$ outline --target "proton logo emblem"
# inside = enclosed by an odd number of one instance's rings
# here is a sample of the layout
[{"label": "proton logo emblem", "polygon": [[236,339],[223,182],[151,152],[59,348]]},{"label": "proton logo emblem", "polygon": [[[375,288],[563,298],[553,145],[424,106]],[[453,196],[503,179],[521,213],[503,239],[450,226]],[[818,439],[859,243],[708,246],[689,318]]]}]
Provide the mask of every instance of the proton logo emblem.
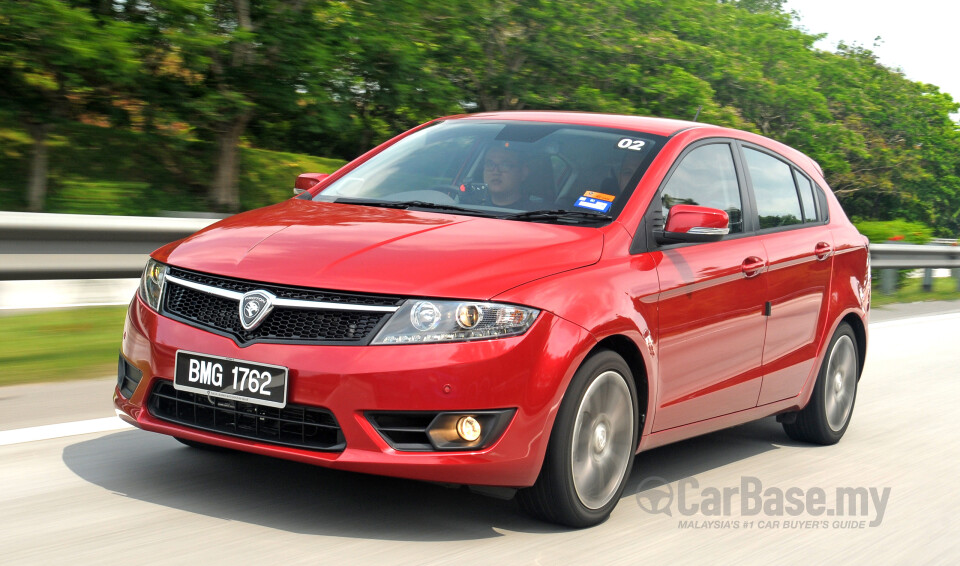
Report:
[{"label": "proton logo emblem", "polygon": [[276,297],[272,294],[266,291],[260,290],[254,290],[244,294],[239,304],[239,316],[242,327],[246,330],[253,330],[259,325],[271,311],[273,307],[273,302]]}]

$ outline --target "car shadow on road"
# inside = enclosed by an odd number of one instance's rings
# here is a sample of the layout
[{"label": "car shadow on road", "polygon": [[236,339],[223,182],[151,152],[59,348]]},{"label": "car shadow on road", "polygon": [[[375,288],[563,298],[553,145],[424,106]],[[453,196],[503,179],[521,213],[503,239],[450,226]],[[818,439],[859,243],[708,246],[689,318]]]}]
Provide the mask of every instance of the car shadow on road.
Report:
[{"label": "car shadow on road", "polygon": [[[221,519],[244,522],[294,533],[382,540],[421,541],[455,541],[499,537],[503,532],[554,533],[570,530],[531,519],[521,514],[516,503],[429,483],[333,470],[239,452],[213,452],[183,446],[171,438],[134,429],[72,444],[64,448],[63,461],[69,469],[82,479],[116,494],[161,506]],[[634,497],[646,484],[643,479],[655,476],[671,482],[791,444],[778,425],[767,419],[640,454],[621,500]]]},{"label": "car shadow on road", "polygon": [[656,493],[659,487],[715,469],[734,462],[746,460],[757,455],[786,447],[810,446],[790,439],[783,430],[782,425],[776,422],[775,417],[769,417],[760,420],[640,453],[637,457],[628,483],[621,497],[621,505],[626,503],[625,499],[635,497],[644,508],[643,498],[647,498],[647,504],[656,507]]},{"label": "car shadow on road", "polygon": [[782,425],[776,422],[775,417],[768,417],[760,420],[640,453],[637,457],[624,497],[631,495],[631,488],[637,488],[646,478],[657,477],[672,482],[762,453],[786,447],[810,446],[790,439],[783,430]]}]

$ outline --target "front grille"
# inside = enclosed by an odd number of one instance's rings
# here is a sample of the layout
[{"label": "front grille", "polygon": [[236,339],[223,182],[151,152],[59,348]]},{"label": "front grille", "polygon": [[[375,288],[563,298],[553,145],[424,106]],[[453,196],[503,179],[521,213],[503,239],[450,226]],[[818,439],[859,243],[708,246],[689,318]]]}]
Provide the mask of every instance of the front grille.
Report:
[{"label": "front grille", "polygon": [[332,412],[322,408],[289,404],[281,409],[232,400],[214,398],[206,395],[177,390],[169,380],[158,380],[150,396],[148,407],[151,415],[160,419],[189,427],[272,444],[321,451],[342,451],[346,445],[343,434]]},{"label": "front grille", "polygon": [[[366,344],[390,315],[389,313],[340,310],[303,309],[281,306],[275,307],[259,326],[250,331],[243,329],[240,322],[238,301],[214,295],[168,281],[165,288],[164,313],[183,322],[230,337],[240,345],[263,342],[329,344]],[[341,293],[257,283],[213,276],[171,268],[170,275],[207,286],[239,293],[264,289],[279,298],[350,305],[394,307],[402,303],[402,299],[395,297]]]}]

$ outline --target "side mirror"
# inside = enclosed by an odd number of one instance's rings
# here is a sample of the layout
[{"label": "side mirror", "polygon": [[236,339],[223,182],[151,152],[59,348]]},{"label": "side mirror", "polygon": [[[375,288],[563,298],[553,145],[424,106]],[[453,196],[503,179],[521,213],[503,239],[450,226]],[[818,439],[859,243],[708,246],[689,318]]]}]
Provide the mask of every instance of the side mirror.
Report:
[{"label": "side mirror", "polygon": [[705,242],[719,241],[725,235],[729,233],[729,218],[727,213],[719,209],[690,205],[682,205],[678,204],[669,209],[668,217],[663,231],[655,231],[654,235],[658,244]]},{"label": "side mirror", "polygon": [[296,178],[295,185],[293,192],[295,196],[299,195],[315,186],[330,175],[326,173],[302,173]]}]

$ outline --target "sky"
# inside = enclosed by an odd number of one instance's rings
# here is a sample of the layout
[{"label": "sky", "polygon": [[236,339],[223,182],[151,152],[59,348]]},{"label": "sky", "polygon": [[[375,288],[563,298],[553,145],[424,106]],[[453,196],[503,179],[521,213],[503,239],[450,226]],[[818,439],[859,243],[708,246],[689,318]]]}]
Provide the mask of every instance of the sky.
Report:
[{"label": "sky", "polygon": [[784,6],[785,10],[799,12],[798,26],[813,34],[827,33],[827,37],[815,46],[832,52],[840,40],[848,44],[858,44],[871,50],[877,55],[881,64],[891,68],[900,68],[910,80],[933,84],[951,95],[955,101],[960,101],[960,72],[956,63],[958,37],[960,33],[960,3],[955,0],[870,0],[787,0]]}]

